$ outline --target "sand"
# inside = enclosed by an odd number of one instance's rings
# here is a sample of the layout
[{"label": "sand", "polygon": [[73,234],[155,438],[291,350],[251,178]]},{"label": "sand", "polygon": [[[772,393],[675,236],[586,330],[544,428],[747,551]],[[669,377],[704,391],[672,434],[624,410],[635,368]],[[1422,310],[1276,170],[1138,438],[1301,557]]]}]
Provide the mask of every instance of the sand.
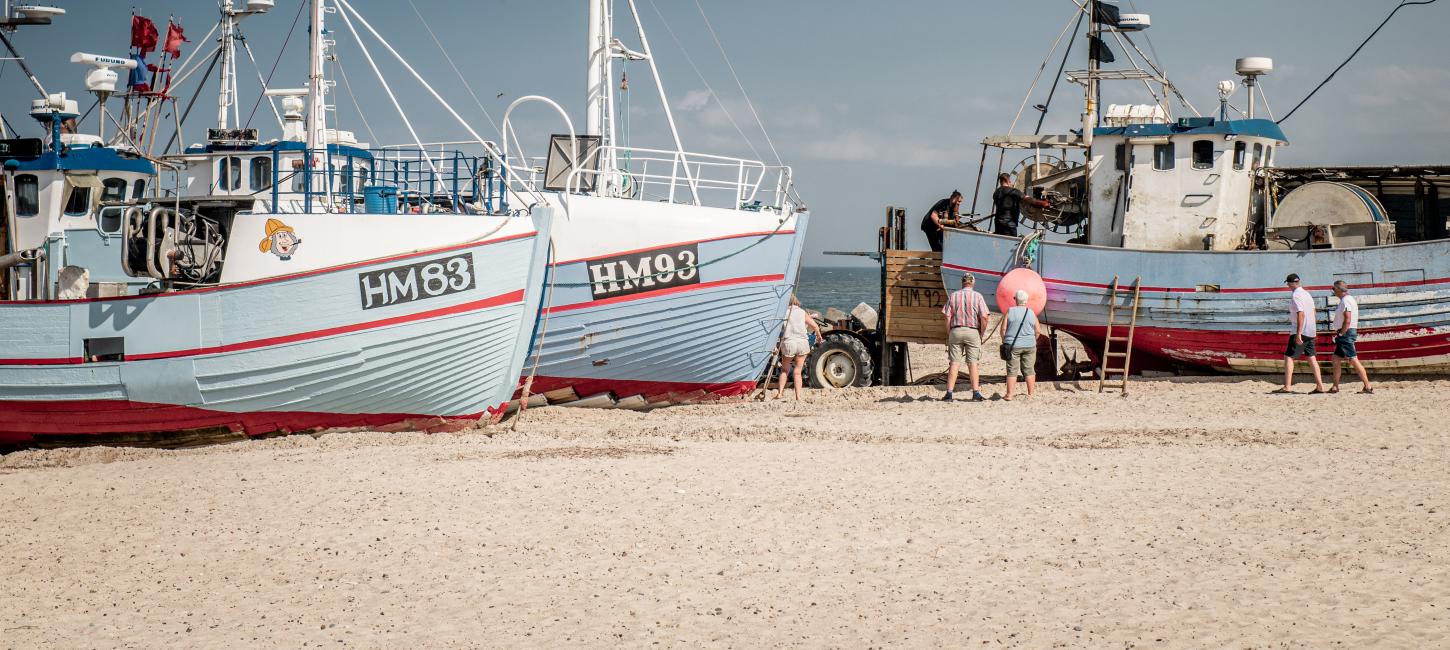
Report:
[{"label": "sand", "polygon": [[1264,379],[1191,379],[1137,381],[1128,397],[1098,394],[1093,384],[1045,384],[1034,399],[942,404],[932,386],[810,393],[806,402],[733,403],[671,408],[647,413],[551,408],[529,411],[518,426],[443,434],[338,433],[176,451],[97,449],[16,452],[0,459],[0,647],[553,647],[557,646],[858,647],[1445,647],[1450,629],[1450,450],[1446,435],[1450,380],[1393,381],[1380,384],[1375,395],[1270,396]]}]

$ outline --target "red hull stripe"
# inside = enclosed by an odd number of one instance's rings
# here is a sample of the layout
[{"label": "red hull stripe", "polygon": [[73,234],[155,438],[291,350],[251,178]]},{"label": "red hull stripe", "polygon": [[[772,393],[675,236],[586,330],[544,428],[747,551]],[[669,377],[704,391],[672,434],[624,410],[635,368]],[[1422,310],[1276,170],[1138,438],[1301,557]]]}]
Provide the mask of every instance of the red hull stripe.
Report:
[{"label": "red hull stripe", "polygon": [[[204,348],[126,355],[126,361],[137,361],[235,352],[345,334],[434,318],[470,312],[524,301],[524,290],[520,289],[509,293],[451,306],[426,311],[311,331]],[[0,359],[0,365],[59,365],[81,363],[81,358],[59,358],[55,359]]]},{"label": "red hull stripe", "polygon": [[[554,377],[550,376],[537,376],[531,386],[531,394],[539,394],[565,388],[573,388],[578,397],[584,398],[603,393],[611,393],[617,398],[636,396],[659,397],[686,396],[692,393],[712,396],[716,398],[746,394],[756,386],[755,381],[744,381],[717,383],[671,382],[619,379]],[[520,397],[521,389],[515,393],[515,398]]]},{"label": "red hull stripe", "polygon": [[290,280],[367,266],[424,256],[536,236],[537,231],[530,232],[401,254],[296,273],[241,282],[147,295],[134,295],[66,300],[36,300],[14,301],[0,300],[0,305],[11,305],[62,304],[164,298],[181,295],[215,292]]},{"label": "red hull stripe", "polygon": [[[1433,278],[1422,281],[1414,281],[1362,284],[1353,285],[1357,289],[1410,287],[1437,284],[1450,283],[1450,278]],[[1216,293],[1261,293],[1286,291],[1282,285],[1256,288],[1222,288]],[[1108,289],[1111,285],[1050,278],[1044,278],[1044,282],[1092,288]],[[942,267],[956,270],[1000,277],[1004,275],[1002,272],[963,266],[943,262]],[[1190,293],[1198,293],[1197,288],[1165,287],[1155,287],[1145,286],[1140,289],[1145,292]],[[1313,285],[1303,287],[1307,290],[1327,291],[1332,289],[1332,285]]]},{"label": "red hull stripe", "polygon": [[749,276],[660,289],[636,294],[550,307],[544,310],[548,313],[576,310],[584,308],[604,306],[642,299],[653,298],[661,296],[729,285],[781,281],[786,277],[782,274]]},{"label": "red hull stripe", "polygon": [[[442,416],[418,414],[386,413],[353,414],[292,411],[235,413],[195,407],[120,400],[75,400],[60,402],[38,401],[0,401],[0,444],[28,443],[36,435],[93,435],[177,432],[224,427],[251,435],[346,427],[377,427],[404,424],[400,427],[427,430],[451,421],[480,419],[484,413]],[[505,405],[487,410],[495,413]]]},{"label": "red hull stripe", "polygon": [[724,236],[664,244],[643,248],[609,253],[597,256],[554,262],[554,266],[588,261],[657,250],[670,247],[747,237],[759,237],[775,235],[787,235],[794,234],[795,230],[779,230],[777,231],[768,231],[732,234]]},{"label": "red hull stripe", "polygon": [[[1140,354],[1145,354],[1170,364],[1207,366],[1222,369],[1233,369],[1230,360],[1282,361],[1289,334],[1282,332],[1219,330],[1193,330],[1140,326],[1134,332],[1134,367],[1159,364],[1148,363]],[[1378,361],[1426,359],[1450,354],[1450,335],[1432,328],[1411,326],[1397,326],[1361,331],[1357,347],[1360,358],[1368,362]],[[1106,330],[1104,326],[1066,325],[1057,327],[1089,343],[1088,349],[1095,359]],[[1335,348],[1332,334],[1321,331],[1316,337],[1317,357],[1323,361],[1328,361]]]}]

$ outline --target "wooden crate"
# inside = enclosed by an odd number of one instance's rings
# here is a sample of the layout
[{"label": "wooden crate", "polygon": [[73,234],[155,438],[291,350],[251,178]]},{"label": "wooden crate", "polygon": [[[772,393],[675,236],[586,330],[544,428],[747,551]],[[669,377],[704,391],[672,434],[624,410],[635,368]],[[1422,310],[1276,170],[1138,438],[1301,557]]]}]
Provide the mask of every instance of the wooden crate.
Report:
[{"label": "wooden crate", "polygon": [[946,344],[946,326],[941,310],[947,297],[940,274],[941,253],[926,251],[886,250],[885,283],[886,291],[884,313],[887,342],[900,342]]}]

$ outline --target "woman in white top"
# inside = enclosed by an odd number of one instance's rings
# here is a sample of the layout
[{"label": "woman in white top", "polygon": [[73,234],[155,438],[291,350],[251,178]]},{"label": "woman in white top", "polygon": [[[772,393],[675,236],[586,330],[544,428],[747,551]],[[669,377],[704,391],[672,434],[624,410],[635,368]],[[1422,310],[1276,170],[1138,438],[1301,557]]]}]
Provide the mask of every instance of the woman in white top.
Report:
[{"label": "woman in white top", "polygon": [[800,400],[802,396],[802,370],[811,348],[807,334],[808,330],[814,331],[819,341],[822,336],[820,328],[805,310],[801,308],[798,299],[792,294],[785,319],[779,350],[781,357],[781,366],[779,383],[776,399],[783,398],[786,382],[786,372],[789,368],[794,381],[795,400]]},{"label": "woman in white top", "polygon": [[1018,290],[1014,295],[1015,306],[1008,309],[1001,324],[1002,343],[1007,346],[1009,351],[1006,360],[1006,394],[1003,400],[1010,401],[1014,399],[1018,374],[1025,376],[1028,397],[1035,395],[1035,368],[1037,344],[1038,337],[1042,334],[1042,327],[1036,315],[1028,305],[1029,295],[1026,290]]}]

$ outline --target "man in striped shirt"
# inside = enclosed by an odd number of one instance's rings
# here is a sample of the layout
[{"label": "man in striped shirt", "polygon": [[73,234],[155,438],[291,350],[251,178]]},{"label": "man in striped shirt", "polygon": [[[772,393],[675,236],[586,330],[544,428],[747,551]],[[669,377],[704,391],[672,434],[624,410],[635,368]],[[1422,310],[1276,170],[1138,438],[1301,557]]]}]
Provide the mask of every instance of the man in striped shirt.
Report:
[{"label": "man in striped shirt", "polygon": [[984,401],[979,385],[979,363],[981,356],[982,342],[987,332],[990,313],[984,296],[974,290],[975,278],[971,273],[965,273],[962,279],[962,288],[948,296],[942,311],[945,316],[948,330],[948,354],[950,363],[947,373],[946,393],[942,401],[952,401],[959,366],[963,361],[967,364],[974,401]]}]

